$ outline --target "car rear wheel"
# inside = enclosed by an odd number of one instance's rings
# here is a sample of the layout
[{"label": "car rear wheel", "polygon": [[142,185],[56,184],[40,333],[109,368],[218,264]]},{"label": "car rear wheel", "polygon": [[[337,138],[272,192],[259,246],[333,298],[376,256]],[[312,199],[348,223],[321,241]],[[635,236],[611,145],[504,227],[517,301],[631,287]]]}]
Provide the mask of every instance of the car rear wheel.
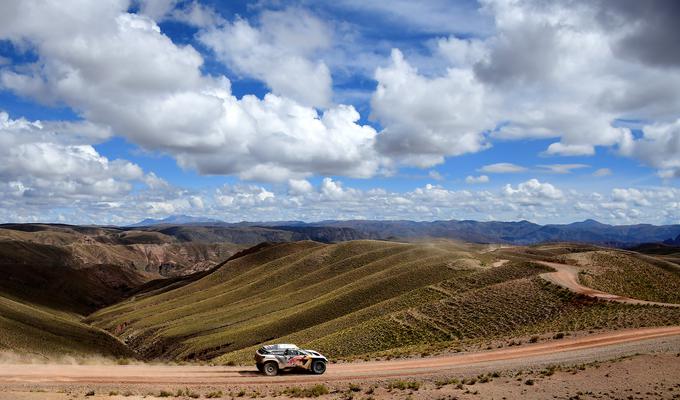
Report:
[{"label": "car rear wheel", "polygon": [[273,376],[277,375],[278,371],[278,365],[274,362],[268,362],[264,364],[263,369],[264,374],[268,376]]},{"label": "car rear wheel", "polygon": [[311,368],[313,373],[316,374],[323,374],[326,370],[326,363],[322,361],[314,361]]}]

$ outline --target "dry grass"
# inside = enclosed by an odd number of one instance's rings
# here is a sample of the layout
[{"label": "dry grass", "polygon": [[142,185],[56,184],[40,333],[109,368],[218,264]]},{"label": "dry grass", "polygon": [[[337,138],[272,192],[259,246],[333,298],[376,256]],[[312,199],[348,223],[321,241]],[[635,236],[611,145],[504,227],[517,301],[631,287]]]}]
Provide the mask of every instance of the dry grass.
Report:
[{"label": "dry grass", "polygon": [[628,253],[613,251],[597,251],[582,254],[578,259],[579,264],[585,268],[579,276],[581,283],[589,287],[611,293],[633,298],[659,302],[680,303],[680,270],[676,269],[663,268]]},{"label": "dry grass", "polygon": [[[427,354],[429,348],[457,347],[464,342],[533,335],[552,332],[680,324],[680,309],[602,303],[578,296],[543,281],[537,275],[549,269],[530,261],[540,259],[559,260],[575,252],[592,252],[594,247],[569,245],[536,246],[503,250],[497,257],[512,260],[502,266],[490,268],[493,257],[476,246],[419,243],[411,244],[370,241],[356,241],[330,245],[311,242],[301,242],[275,245],[226,263],[217,271],[181,288],[124,302],[95,313],[88,318],[94,325],[115,333],[147,357],[212,360],[221,363],[250,363],[254,349],[266,342],[292,342],[324,352],[334,358],[368,357],[418,351]],[[629,273],[638,277],[626,291],[641,290],[648,292],[647,283],[659,271],[673,273],[654,266],[628,267]],[[668,294],[668,290],[655,286],[651,292]],[[616,267],[612,260],[600,260],[611,268]]]},{"label": "dry grass", "polygon": [[82,357],[102,356],[111,357],[131,356],[129,350],[120,342],[105,332],[79,322],[79,316],[69,313],[24,303],[5,297],[0,297],[0,349],[4,349],[17,354],[30,355],[30,361],[42,361],[61,358],[65,356]]}]

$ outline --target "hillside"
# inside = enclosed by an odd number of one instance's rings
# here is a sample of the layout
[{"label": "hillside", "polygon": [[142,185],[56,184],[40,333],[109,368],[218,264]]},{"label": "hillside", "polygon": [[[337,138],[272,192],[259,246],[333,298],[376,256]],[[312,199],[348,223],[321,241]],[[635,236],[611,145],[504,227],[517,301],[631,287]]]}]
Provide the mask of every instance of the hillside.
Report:
[{"label": "hillside", "polygon": [[680,303],[680,266],[643,256],[634,253],[602,250],[572,254],[561,256],[566,262],[583,267],[578,277],[581,283],[592,288],[610,293],[642,300],[672,303]]},{"label": "hillside", "polygon": [[[36,245],[36,250],[42,245],[57,249],[66,254],[58,259],[74,270],[104,265],[136,270],[139,274],[153,278],[159,278],[163,276],[178,276],[209,269],[244,247],[227,241],[199,241],[181,240],[174,236],[157,231],[127,230],[116,228],[71,226],[66,225],[28,224],[0,225],[0,242],[7,246],[12,242],[16,246],[27,245],[26,248]],[[6,254],[21,263],[25,252]]]},{"label": "hillside", "polygon": [[[680,324],[680,309],[603,303],[573,294],[542,280],[538,275],[550,270],[532,260],[561,260],[565,255],[599,250],[591,246],[565,244],[501,249],[491,252],[491,247],[450,242],[410,243],[359,241],[331,244],[305,241],[271,245],[227,262],[213,272],[168,291],[147,292],[96,312],[88,317],[87,321],[114,334],[145,358],[190,359],[248,362],[255,347],[265,342],[292,342],[315,348],[334,357],[352,357],[369,353],[399,352],[414,346],[457,346],[464,341],[511,337],[550,332]],[[649,291],[656,296],[664,294],[663,277],[646,274],[657,286]]]},{"label": "hillside", "polygon": [[111,358],[135,356],[128,348],[113,337],[105,332],[81,322],[81,316],[75,314],[28,302],[0,293],[0,360],[5,352],[10,352],[13,357],[18,355],[23,359],[27,359],[31,361],[44,361],[50,359],[61,359],[68,356],[76,358],[84,358],[98,356]]},{"label": "hillside", "polygon": [[104,332],[81,322],[82,316],[94,310],[121,300],[127,291],[143,283],[147,279],[133,268],[126,268],[109,265],[100,265],[77,269],[72,268],[73,260],[69,252],[57,246],[15,241],[0,241],[0,330],[0,352],[9,351],[22,354],[32,359],[42,360],[67,356],[106,356],[111,357],[128,356],[132,354],[121,342]]}]

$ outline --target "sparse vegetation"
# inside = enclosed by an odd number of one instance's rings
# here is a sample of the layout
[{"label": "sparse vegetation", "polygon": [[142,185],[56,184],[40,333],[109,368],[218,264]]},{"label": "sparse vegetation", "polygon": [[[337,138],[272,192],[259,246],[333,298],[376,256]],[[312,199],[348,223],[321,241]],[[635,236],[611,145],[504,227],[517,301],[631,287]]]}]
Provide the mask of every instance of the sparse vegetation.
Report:
[{"label": "sparse vegetation", "polygon": [[409,390],[419,390],[421,386],[421,382],[410,380],[411,381],[397,380],[395,381],[389,382],[387,386],[387,389]]},{"label": "sparse vegetation", "polygon": [[[131,364],[133,356],[122,341],[146,358],[161,357],[182,362],[206,362],[228,366],[251,362],[254,349],[266,342],[291,342],[326,353],[336,359],[387,359],[417,354],[427,357],[445,349],[460,351],[471,343],[484,343],[487,349],[562,338],[575,331],[679,324],[680,309],[607,303],[580,296],[546,282],[537,275],[551,270],[531,260],[546,259],[583,265],[587,273],[580,277],[596,286],[606,284],[628,296],[643,295],[652,300],[673,300],[677,274],[620,251],[593,251],[593,247],[570,247],[557,244],[509,249],[493,256],[479,252],[479,246],[448,242],[410,244],[367,240],[329,244],[308,241],[267,245],[241,255],[212,272],[181,285],[152,289],[91,314],[83,323],[77,314],[26,302],[0,292],[0,345],[42,353],[51,350],[68,355],[95,351],[116,355],[118,365]],[[490,381],[492,374],[465,380],[465,386]],[[511,261],[489,268],[489,260],[504,257]],[[669,289],[660,287],[658,279],[670,282]],[[596,270],[598,263],[609,263],[607,268]],[[616,279],[607,274],[623,271]],[[120,341],[105,332],[116,334]]]},{"label": "sparse vegetation", "polygon": [[680,303],[680,270],[665,269],[653,263],[644,261],[639,257],[629,254],[613,251],[597,251],[584,254],[579,258],[580,264],[586,268],[579,276],[580,282],[588,287],[619,295],[644,300],[672,303]]},{"label": "sparse vegetation", "polygon": [[328,387],[322,384],[318,384],[310,387],[289,387],[284,389],[282,393],[290,397],[297,397],[299,398],[304,397],[318,397],[330,393]]}]

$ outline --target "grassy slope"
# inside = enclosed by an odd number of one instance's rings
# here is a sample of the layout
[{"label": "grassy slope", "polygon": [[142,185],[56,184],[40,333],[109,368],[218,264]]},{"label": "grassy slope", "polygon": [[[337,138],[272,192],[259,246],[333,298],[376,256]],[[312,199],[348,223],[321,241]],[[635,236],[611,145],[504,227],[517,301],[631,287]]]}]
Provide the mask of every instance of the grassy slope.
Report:
[{"label": "grassy slope", "polygon": [[[332,245],[309,242],[277,245],[232,261],[211,275],[178,289],[155,296],[124,302],[96,313],[89,318],[95,325],[120,334],[132,346],[147,356],[212,358],[226,352],[233,351],[294,334],[311,338],[359,323],[389,310],[400,309],[420,300],[412,295],[413,291],[423,291],[428,285],[456,276],[464,275],[481,267],[471,254],[453,245],[406,244],[370,241],[356,241]],[[383,303],[385,309],[376,306]]]},{"label": "grassy slope", "polygon": [[57,358],[67,355],[74,356],[104,356],[111,357],[130,356],[131,352],[115,338],[107,333],[78,321],[82,318],[76,314],[25,303],[15,298],[0,296],[0,350],[5,350],[20,354],[28,354],[42,359]]},{"label": "grassy slope", "polygon": [[[70,268],[71,258],[69,252],[60,247],[48,245],[15,241],[0,241],[0,350],[34,356],[39,359],[60,357],[65,355],[80,356],[129,356],[129,350],[115,338],[103,331],[80,322],[83,314],[120,299],[123,292],[114,288],[106,282],[112,276],[107,270],[108,266],[76,270]],[[136,285],[140,283],[135,272],[116,271],[116,284]]]},{"label": "grassy slope", "polygon": [[670,267],[658,262],[634,254],[608,250],[602,250],[567,256],[567,259],[575,260],[577,264],[585,268],[578,277],[584,285],[607,292],[638,299],[661,302],[680,303],[680,269]]},{"label": "grassy slope", "polygon": [[[574,251],[591,251],[592,247],[547,246],[505,250],[494,255],[478,251],[480,247],[441,243],[406,244],[370,241],[356,241],[332,245],[304,242],[275,245],[230,261],[211,274],[178,289],[143,295],[97,312],[88,318],[94,325],[115,333],[146,357],[248,362],[254,349],[264,342],[292,342],[318,349],[335,357],[347,357],[433,343],[455,343],[461,340],[497,338],[554,331],[680,324],[680,309],[605,304],[579,297],[542,281],[537,275],[548,269],[529,261],[533,259],[554,259]],[[492,269],[489,265],[494,257],[512,259],[509,263]]]}]

